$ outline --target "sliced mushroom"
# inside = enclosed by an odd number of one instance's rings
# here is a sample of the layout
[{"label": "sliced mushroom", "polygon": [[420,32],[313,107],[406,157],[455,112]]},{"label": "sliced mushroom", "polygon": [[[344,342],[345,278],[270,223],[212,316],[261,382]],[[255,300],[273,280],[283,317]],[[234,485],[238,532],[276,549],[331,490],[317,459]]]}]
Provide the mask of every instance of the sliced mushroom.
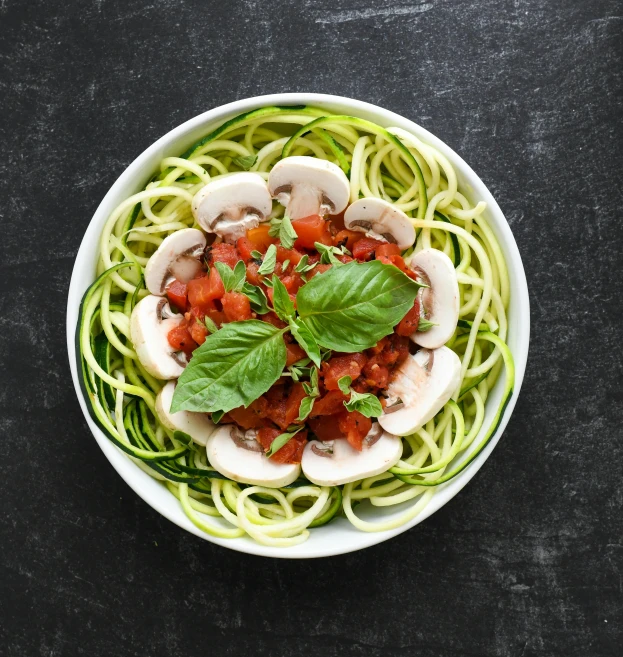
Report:
[{"label": "sliced mushroom", "polygon": [[286,215],[293,220],[315,215],[336,214],[342,212],[348,203],[350,192],[349,180],[339,166],[331,162],[313,157],[303,156],[291,156],[277,162],[269,174],[268,185],[270,194],[286,207]]},{"label": "sliced mushroom", "polygon": [[233,425],[224,425],[216,430],[207,440],[206,451],[208,459],[212,467],[225,476],[237,482],[274,488],[278,488],[289,485],[299,476],[301,469],[300,464],[287,464],[277,463],[266,457],[258,443],[254,439],[252,434],[247,435],[237,427]]},{"label": "sliced mushroom", "polygon": [[167,337],[170,330],[174,328],[180,323],[182,316],[173,314],[166,300],[161,297],[150,295],[140,301],[135,307],[132,313],[130,328],[130,336],[139,360],[147,372],[158,379],[165,380],[178,378],[183,371],[186,364],[185,355],[175,351],[170,345]]},{"label": "sliced mushroom", "polygon": [[398,370],[394,379],[388,387],[387,407],[378,420],[384,430],[398,436],[408,435],[418,430],[439,412],[459,386],[461,364],[458,356],[449,348],[443,346],[432,351],[423,349],[408,357]]},{"label": "sliced mushroom", "polygon": [[192,212],[198,224],[206,231],[217,235],[230,243],[245,235],[246,231],[267,220],[272,209],[272,200],[265,181],[259,174],[250,172],[240,172],[211,181],[195,194],[192,204]]},{"label": "sliced mushroom", "polygon": [[160,391],[156,397],[155,408],[158,417],[164,426],[174,431],[180,431],[189,435],[195,443],[205,446],[208,438],[215,430],[217,426],[209,419],[208,414],[188,411],[181,411],[174,413],[170,412],[171,404],[175,388],[175,382],[169,381]]},{"label": "sliced mushroom", "polygon": [[344,224],[347,229],[363,232],[371,238],[382,239],[395,244],[402,250],[409,248],[415,241],[415,230],[408,216],[394,205],[382,199],[376,198],[362,198],[351,204],[347,209],[344,216]]},{"label": "sliced mushroom", "polygon": [[362,451],[358,451],[351,446],[346,439],[338,439],[330,442],[310,441],[304,449],[302,459],[302,467],[304,475],[315,484],[322,486],[334,486],[352,482],[384,472],[397,463],[402,454],[402,441],[394,435],[384,432],[378,423],[373,423],[372,427],[364,442]]},{"label": "sliced mushroom", "polygon": [[154,295],[164,295],[167,287],[174,278],[184,283],[194,278],[201,268],[200,258],[206,245],[206,238],[200,230],[189,228],[177,231],[166,237],[158,248],[151,256],[145,268],[145,281],[147,289]]},{"label": "sliced mushroom", "polygon": [[417,344],[428,349],[436,349],[442,346],[451,338],[455,331],[459,317],[459,290],[456,271],[450,258],[440,250],[429,248],[414,254],[407,263],[429,287],[420,289],[420,316],[436,325],[424,332],[416,332],[410,336],[411,340]]}]

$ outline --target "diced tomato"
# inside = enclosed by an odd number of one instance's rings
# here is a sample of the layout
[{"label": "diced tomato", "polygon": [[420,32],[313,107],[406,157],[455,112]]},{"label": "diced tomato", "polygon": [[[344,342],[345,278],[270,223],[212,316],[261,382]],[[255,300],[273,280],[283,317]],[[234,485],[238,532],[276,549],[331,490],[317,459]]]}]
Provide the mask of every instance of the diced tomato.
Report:
[{"label": "diced tomato", "polygon": [[333,357],[327,363],[323,363],[322,368],[322,372],[324,376],[324,385],[327,390],[339,390],[338,381],[345,376],[350,376],[352,381],[355,381],[359,376],[368,358],[363,353],[354,353],[341,356]]},{"label": "diced tomato", "polygon": [[225,292],[225,290],[219,274],[216,268],[212,267],[208,276],[203,276],[188,282],[188,296],[191,306],[196,306],[207,309],[213,307],[212,300],[221,298]]},{"label": "diced tomato", "polygon": [[232,322],[237,321],[241,321],[251,319],[252,315],[249,298],[244,294],[236,292],[225,293],[222,298],[223,310],[228,321]]},{"label": "diced tomato", "polygon": [[255,246],[252,247],[262,253],[265,253],[269,246],[277,241],[277,238],[272,237],[268,234],[270,229],[269,223],[264,223],[248,231],[247,232],[246,238]]},{"label": "diced tomato", "polygon": [[323,273],[329,270],[330,269],[332,265],[318,264],[307,274],[308,280],[310,280],[315,276]]},{"label": "diced tomato", "polygon": [[352,252],[355,259],[362,261],[370,260],[378,247],[384,244],[384,242],[371,238],[365,237],[356,242],[353,248]]},{"label": "diced tomato", "polygon": [[332,415],[337,413],[344,409],[343,402],[349,398],[338,390],[333,390],[328,392],[322,397],[316,400],[310,415],[311,417],[315,417],[323,415]]},{"label": "diced tomato", "polygon": [[188,288],[186,284],[176,279],[168,286],[166,291],[167,297],[170,303],[178,309],[181,313],[186,312]]},{"label": "diced tomato", "polygon": [[389,341],[388,337],[383,337],[375,346],[368,349],[367,352],[374,355],[375,354],[380,354],[384,349],[387,345]]},{"label": "diced tomato", "polygon": [[253,261],[252,261],[247,264],[247,272],[246,277],[248,282],[254,285],[260,285],[261,281],[261,277],[258,271],[260,265]]},{"label": "diced tomato", "polygon": [[393,255],[400,255],[400,248],[395,244],[387,243],[383,243],[375,249],[375,253],[377,258],[382,256],[389,257]]},{"label": "diced tomato", "polygon": [[283,430],[287,429],[288,423],[286,418],[287,404],[287,400],[288,396],[284,385],[275,384],[265,395],[267,402],[266,416],[271,420],[279,427]]},{"label": "diced tomato", "polygon": [[364,237],[364,233],[345,229],[339,231],[333,238],[333,244],[336,246],[340,246],[344,245],[349,250],[352,252],[355,244]]},{"label": "diced tomato", "polygon": [[181,324],[169,331],[167,336],[170,346],[177,351],[182,351],[188,355],[192,353],[193,350],[197,348],[197,344],[193,339],[184,321]]},{"label": "diced tomato", "polygon": [[306,357],[306,353],[298,344],[294,343],[286,343],[287,356],[286,365],[287,367],[298,361]]},{"label": "diced tomato", "polygon": [[[307,431],[303,430],[294,436],[281,448],[270,457],[272,461],[279,463],[289,463],[296,464],[301,462],[302,454],[307,441]],[[281,432],[273,429],[264,428],[259,430],[257,438],[264,448],[268,452],[273,441]]]},{"label": "diced tomato", "polygon": [[246,408],[242,406],[231,410],[228,414],[232,420],[245,429],[258,428],[263,427],[266,423],[263,418],[267,407],[267,403],[264,397],[260,397]]},{"label": "diced tomato", "polygon": [[342,438],[344,437],[339,427],[337,415],[328,415],[309,419],[308,422],[310,428],[320,441],[328,441]]},{"label": "diced tomato", "polygon": [[298,291],[303,284],[300,274],[296,272],[291,273],[293,274],[287,274],[281,277],[281,280],[284,285],[289,293],[294,294]]},{"label": "diced tomato", "polygon": [[347,412],[347,411],[338,417],[338,425],[340,430],[346,437],[350,445],[361,452],[363,440],[371,429],[372,420],[357,411]]},{"label": "diced tomato", "polygon": [[337,259],[344,264],[345,264],[354,260],[355,259],[348,255],[336,255]]},{"label": "diced tomato", "polygon": [[279,244],[277,247],[277,254],[276,256],[277,262],[282,263],[288,260],[294,265],[297,265],[300,261],[303,255],[304,254],[295,249],[286,249]]},{"label": "diced tomato", "polygon": [[420,318],[420,306],[419,299],[416,298],[413,306],[395,328],[395,333],[400,336],[410,336],[417,330]]},{"label": "diced tomato", "polygon": [[389,337],[388,343],[385,347],[380,357],[383,364],[391,366],[398,366],[405,360],[409,353],[409,338],[394,334]]},{"label": "diced tomato", "polygon": [[364,367],[362,376],[365,378],[365,384],[370,387],[379,388],[383,389],[387,387],[389,380],[389,370],[387,366],[380,364],[376,361],[376,357],[373,357]]},{"label": "diced tomato", "polygon": [[223,323],[226,323],[227,319],[224,312],[215,308],[207,310],[207,316],[214,321],[219,328]]},{"label": "diced tomato", "polygon": [[225,243],[219,243],[207,248],[205,252],[205,257],[206,261],[210,266],[215,262],[223,262],[233,269],[240,258],[234,245]]},{"label": "diced tomato", "polygon": [[332,225],[336,232],[342,231],[345,227],[344,222],[344,217],[345,211],[343,211],[335,215],[329,215],[329,219]]},{"label": "diced tomato", "polygon": [[292,225],[298,237],[295,243],[295,248],[299,248],[314,249],[314,243],[317,242],[327,245],[332,245],[332,239],[329,224],[323,218],[318,215],[311,215],[311,216],[295,220]]},{"label": "diced tomato", "polygon": [[267,322],[280,329],[288,325],[280,319],[273,311],[268,313],[260,316],[260,319]]},{"label": "diced tomato", "polygon": [[258,431],[257,435],[257,439],[265,451],[269,450],[272,443],[275,438],[282,433],[279,429],[276,429],[268,427],[263,427]]},{"label": "diced tomato", "polygon": [[205,326],[205,324],[194,321],[189,326],[189,331],[192,338],[199,346],[204,343],[206,339],[207,335],[207,329]]},{"label": "diced tomato", "polygon": [[245,263],[252,259],[251,252],[257,250],[255,245],[246,237],[241,237],[236,241],[236,246],[239,256]]},{"label": "diced tomato", "polygon": [[295,383],[287,399],[286,408],[285,421],[287,426],[291,425],[297,418],[299,414],[299,409],[301,401],[306,395],[306,394],[301,383]]},{"label": "diced tomato", "polygon": [[406,265],[403,258],[399,255],[389,255],[391,256],[378,255],[378,249],[376,252],[376,259],[382,262],[382,263],[395,266],[402,271],[413,278],[415,276],[411,276],[413,273]]}]

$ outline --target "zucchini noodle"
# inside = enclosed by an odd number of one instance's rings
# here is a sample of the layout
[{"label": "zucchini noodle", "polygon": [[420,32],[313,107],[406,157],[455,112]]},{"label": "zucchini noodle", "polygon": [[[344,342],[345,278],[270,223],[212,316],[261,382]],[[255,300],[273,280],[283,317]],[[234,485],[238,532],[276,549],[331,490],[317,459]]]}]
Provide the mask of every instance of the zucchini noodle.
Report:
[{"label": "zucchini noodle", "polygon": [[[165,157],[145,188],[121,203],[109,216],[101,235],[96,279],[84,296],[76,335],[84,391],[91,415],[110,440],[150,475],[163,482],[195,526],[210,535],[223,538],[250,537],[263,545],[288,547],[305,541],[312,530],[341,514],[359,530],[370,532],[393,529],[411,520],[427,505],[439,485],[458,475],[484,448],[494,434],[513,391],[514,373],[512,356],[506,344],[508,325],[506,314],[510,296],[509,276],[502,252],[487,221],[483,201],[474,205],[458,190],[457,175],[444,155],[403,129],[382,127],[355,117],[332,115],[313,107],[267,107],[235,117],[211,132],[179,157]],[[393,203],[411,218],[418,238],[405,255],[431,247],[447,253],[456,268],[460,294],[459,326],[447,344],[461,359],[461,383],[446,406],[420,430],[404,438],[401,461],[385,473],[342,486],[320,488],[302,478],[279,490],[230,482],[210,466],[204,449],[186,442],[158,421],[154,408],[156,394],[165,383],[150,376],[141,365],[129,337],[130,315],[135,304],[146,295],[143,267],[162,240],[174,231],[194,226],[191,204],[194,194],[210,181],[240,171],[236,158],[255,158],[250,169],[266,178],[274,163],[289,155],[309,155],[337,163],[350,179],[350,203],[364,196],[377,196]],[[488,396],[504,369],[504,393],[491,426],[483,426]],[[355,513],[367,507],[399,507],[382,522],[369,522]],[[276,203],[271,216],[279,216],[284,209]],[[464,452],[475,443],[467,458]]]}]

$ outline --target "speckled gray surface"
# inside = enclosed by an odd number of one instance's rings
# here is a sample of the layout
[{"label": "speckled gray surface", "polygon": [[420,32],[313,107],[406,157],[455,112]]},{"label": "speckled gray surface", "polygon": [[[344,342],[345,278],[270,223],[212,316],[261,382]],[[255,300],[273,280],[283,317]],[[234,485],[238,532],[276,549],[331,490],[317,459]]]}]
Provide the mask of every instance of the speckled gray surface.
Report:
[{"label": "speckled gray surface", "polygon": [[[621,222],[623,5],[615,0],[481,0],[421,2],[344,1],[265,2],[0,0],[0,197],[2,294],[0,304],[1,413],[0,505],[0,653],[8,657],[96,655],[111,657],[197,654],[328,657],[390,655],[508,657],[621,655],[622,633],[622,360],[620,317],[623,252]],[[274,561],[232,553],[186,534],[154,512],[128,489],[91,440],[70,383],[64,338],[65,299],[73,260],[84,230],[98,202],[124,167],[159,135],[205,109],[245,96],[299,90],[335,93],[378,103],[417,121],[450,144],[478,171],[507,214],[523,256],[531,291],[533,334],[528,372],[517,408],[501,443],[473,482],[454,500],[422,525],[383,545],[360,553],[318,562]]]}]

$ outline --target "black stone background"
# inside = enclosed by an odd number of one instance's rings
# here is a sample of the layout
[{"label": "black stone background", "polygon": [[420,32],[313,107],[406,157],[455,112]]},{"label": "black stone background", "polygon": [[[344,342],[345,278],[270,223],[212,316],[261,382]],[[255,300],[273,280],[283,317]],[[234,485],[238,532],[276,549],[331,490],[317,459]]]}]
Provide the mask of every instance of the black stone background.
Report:
[{"label": "black stone background", "polygon": [[[621,234],[623,4],[615,0],[442,0],[416,3],[366,0],[242,1],[0,0],[0,272],[1,443],[0,474],[0,654],[13,657],[207,655],[282,656],[610,656],[623,654],[621,481],[622,363],[620,313],[623,256]],[[166,131],[204,110],[243,97],[279,91],[319,91],[374,102],[413,119],[446,141],[476,169],[504,209],[524,259],[532,302],[532,347],[522,394],[504,437],[477,477],[460,495],[423,524],[393,540],[360,553],[318,561],[271,560],[230,552],[183,532],[144,504],[112,469],[89,434],[70,381],[65,345],[65,307],[70,272],[83,233],[101,197],[132,159]]]}]

